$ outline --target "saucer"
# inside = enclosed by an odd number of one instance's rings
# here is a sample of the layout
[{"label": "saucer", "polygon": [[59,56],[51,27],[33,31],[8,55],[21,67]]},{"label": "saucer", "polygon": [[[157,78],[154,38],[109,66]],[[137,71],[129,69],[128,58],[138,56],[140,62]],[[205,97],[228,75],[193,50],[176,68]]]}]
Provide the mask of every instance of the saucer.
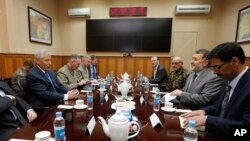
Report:
[{"label": "saucer", "polygon": [[105,87],[104,89],[98,89],[98,91],[106,91]]},{"label": "saucer", "polygon": [[[55,139],[54,138],[50,138],[49,141],[55,141]],[[39,141],[41,139],[36,139],[33,141]]]},{"label": "saucer", "polygon": [[161,111],[162,110],[166,112],[175,112],[176,110],[176,108],[171,108],[165,107],[161,107]]},{"label": "saucer", "polygon": [[117,109],[117,106],[128,108],[131,110],[134,110],[135,109],[135,105],[134,105],[130,103],[123,102],[119,102],[117,103],[113,103],[111,106],[112,109],[115,110]]},{"label": "saucer", "polygon": [[127,96],[125,99],[129,101],[131,101],[135,98],[132,96]]},{"label": "saucer", "polygon": [[87,105],[77,106],[79,105],[76,105],[72,106],[76,109],[80,109],[79,110],[87,108]]},{"label": "saucer", "polygon": [[150,92],[152,93],[156,93],[156,91],[151,90]]}]

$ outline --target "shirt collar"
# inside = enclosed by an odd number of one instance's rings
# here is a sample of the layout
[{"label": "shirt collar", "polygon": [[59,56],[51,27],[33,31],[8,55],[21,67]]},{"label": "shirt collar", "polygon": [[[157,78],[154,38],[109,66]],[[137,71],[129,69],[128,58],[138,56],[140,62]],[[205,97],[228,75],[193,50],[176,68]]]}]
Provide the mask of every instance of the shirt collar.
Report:
[{"label": "shirt collar", "polygon": [[47,72],[45,71],[40,67],[37,65],[37,67],[45,74]]},{"label": "shirt collar", "polygon": [[231,92],[233,92],[235,88],[238,83],[238,82],[244,74],[248,69],[248,66],[239,74],[230,82],[229,81],[229,85],[233,88],[231,88]]}]

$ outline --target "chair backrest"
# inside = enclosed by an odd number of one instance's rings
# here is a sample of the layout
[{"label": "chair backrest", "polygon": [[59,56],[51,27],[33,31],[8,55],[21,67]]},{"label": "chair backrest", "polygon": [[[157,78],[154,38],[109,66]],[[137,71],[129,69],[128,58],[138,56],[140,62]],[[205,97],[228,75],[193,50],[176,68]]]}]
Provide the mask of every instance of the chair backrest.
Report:
[{"label": "chair backrest", "polygon": [[17,79],[17,83],[19,88],[20,88],[20,90],[23,96],[23,99],[27,102],[29,102],[29,97],[27,92],[26,91],[26,79],[24,78],[19,78],[21,79]]}]

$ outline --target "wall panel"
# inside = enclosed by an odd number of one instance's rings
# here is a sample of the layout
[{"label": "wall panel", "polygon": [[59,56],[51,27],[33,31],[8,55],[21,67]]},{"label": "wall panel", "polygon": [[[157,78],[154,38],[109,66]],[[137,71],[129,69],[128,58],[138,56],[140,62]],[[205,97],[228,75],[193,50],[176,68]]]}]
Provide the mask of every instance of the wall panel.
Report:
[{"label": "wall panel", "polygon": [[[148,57],[115,57],[99,56],[98,59],[98,70],[99,74],[101,77],[105,77],[109,72],[113,71],[115,77],[125,72],[128,72],[131,76],[132,78],[136,76],[137,72],[140,71],[144,76],[148,76],[148,77],[152,76],[152,65],[150,59],[152,58]],[[26,60],[33,60],[33,55],[19,54],[0,54],[0,78],[3,79],[10,78],[16,69],[22,66],[23,62]],[[52,56],[52,65],[51,69],[55,71],[56,71],[60,68],[67,63],[69,56]],[[160,57],[160,63],[164,65],[169,75],[171,63],[171,59],[168,57]],[[246,65],[250,66],[250,59],[249,56],[246,60]]]}]

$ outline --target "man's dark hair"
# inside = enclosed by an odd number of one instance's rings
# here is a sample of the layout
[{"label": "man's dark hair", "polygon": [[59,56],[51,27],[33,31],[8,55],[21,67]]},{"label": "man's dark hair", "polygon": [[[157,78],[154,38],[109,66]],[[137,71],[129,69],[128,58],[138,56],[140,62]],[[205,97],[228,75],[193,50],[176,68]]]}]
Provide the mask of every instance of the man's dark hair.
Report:
[{"label": "man's dark hair", "polygon": [[34,66],[33,62],[29,60],[25,60],[23,64],[23,66],[27,66],[28,67],[33,68]]},{"label": "man's dark hair", "polygon": [[209,50],[204,49],[200,49],[194,52],[197,54],[202,54],[203,56],[203,58],[207,58],[207,57],[210,52]]},{"label": "man's dark hair", "polygon": [[240,61],[242,65],[243,64],[245,63],[245,54],[243,50],[240,45],[234,42],[228,42],[220,44],[213,49],[209,54],[207,58],[209,59],[216,58],[217,58],[223,61],[224,62],[230,61],[233,57],[237,57]]}]

